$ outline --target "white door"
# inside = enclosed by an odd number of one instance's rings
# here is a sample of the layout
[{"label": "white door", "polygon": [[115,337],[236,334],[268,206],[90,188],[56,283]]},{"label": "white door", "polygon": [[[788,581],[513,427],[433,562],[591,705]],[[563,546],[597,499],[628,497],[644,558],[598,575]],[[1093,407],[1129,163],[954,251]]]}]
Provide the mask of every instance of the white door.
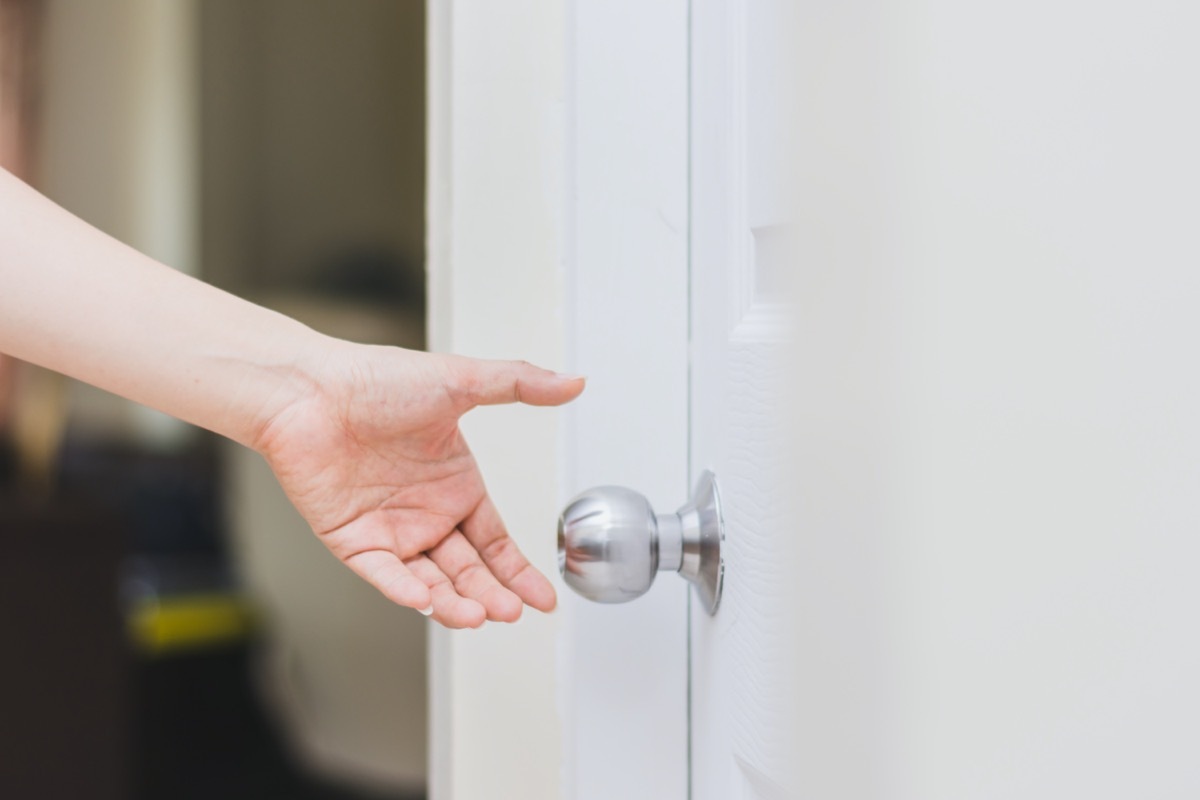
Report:
[{"label": "white door", "polygon": [[[1171,1],[1138,4],[905,2],[800,4],[800,30],[802,219],[794,351],[804,372],[804,392],[786,414],[804,447],[787,494],[800,511],[758,506],[772,463],[738,464],[772,451],[752,401],[771,376],[758,357],[779,345],[770,313],[777,217],[758,197],[755,99],[745,78],[771,59],[757,2],[568,0],[565,26],[557,4],[528,1],[519,16],[492,4],[454,4],[452,85],[454,133],[441,139],[456,155],[444,221],[454,220],[453,270],[434,271],[454,312],[443,346],[483,355],[557,354],[555,232],[569,231],[565,270],[571,365],[592,379],[563,432],[566,473],[559,502],[594,484],[622,484],[645,493],[660,511],[680,505],[701,468],[717,471],[728,513],[726,594],[716,617],[699,614],[683,581],[662,574],[649,594],[625,606],[596,606],[563,591],[563,613],[469,636],[436,635],[449,669],[434,669],[435,773],[452,775],[437,797],[559,797],[556,720],[561,719],[565,798],[772,797],[789,719],[801,728],[791,767],[802,773],[803,797],[953,798],[1197,796],[1197,585],[1200,461],[1196,208],[1200,122],[1194,106],[1196,8]],[[478,415],[469,433],[522,547],[535,556],[549,550],[549,436],[524,460],[511,454],[527,418]],[[559,136],[558,51],[546,46],[567,30],[566,136]],[[788,676],[774,633],[790,629],[804,654]],[[781,570],[795,599],[771,613]],[[530,304],[519,277],[536,272],[539,302]],[[559,180],[557,143],[567,140],[567,178]]]},{"label": "white door", "polygon": [[569,412],[568,492],[611,483],[643,492],[661,514],[682,505],[705,469],[716,474],[726,529],[724,598],[713,616],[678,575],[661,572],[649,593],[624,605],[601,605],[566,594],[567,640],[563,660],[568,798],[624,798],[770,798],[782,792],[790,718],[786,710],[788,621],[784,566],[782,409],[785,338],[782,245],[786,236],[781,107],[776,101],[786,48],[782,2],[752,4],[687,2],[642,3],[581,0],[573,5],[570,82],[571,243],[569,261],[572,367],[589,376],[589,391]]}]

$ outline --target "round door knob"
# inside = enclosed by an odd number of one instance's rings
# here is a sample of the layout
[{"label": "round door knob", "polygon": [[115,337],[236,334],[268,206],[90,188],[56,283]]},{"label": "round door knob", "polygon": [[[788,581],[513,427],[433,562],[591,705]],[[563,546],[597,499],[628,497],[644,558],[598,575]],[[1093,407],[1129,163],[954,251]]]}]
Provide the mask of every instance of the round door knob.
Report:
[{"label": "round door knob", "polygon": [[723,580],[723,562],[719,551],[723,537],[716,483],[711,473],[704,473],[691,500],[674,513],[656,514],[644,496],[627,488],[613,486],[595,487],[575,497],[564,509],[558,524],[558,555],[560,572],[569,586],[584,597],[602,603],[621,603],[637,598],[650,588],[658,571],[677,571],[694,585],[707,611],[714,612],[719,602]]}]

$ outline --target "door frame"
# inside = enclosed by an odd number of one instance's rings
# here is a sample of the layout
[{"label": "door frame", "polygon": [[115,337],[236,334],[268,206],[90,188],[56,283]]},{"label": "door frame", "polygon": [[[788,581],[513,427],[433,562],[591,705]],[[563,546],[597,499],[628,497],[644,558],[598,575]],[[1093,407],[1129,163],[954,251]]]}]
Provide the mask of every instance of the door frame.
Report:
[{"label": "door frame", "polygon": [[[569,5],[567,32],[568,342],[571,370],[589,375],[589,391],[567,411],[564,499],[592,486],[617,484],[641,491],[658,511],[673,511],[688,498],[689,386],[689,0],[573,0]],[[628,604],[602,605],[565,593],[559,675],[566,745],[563,796],[572,800],[606,800],[613,797],[682,800],[688,796],[689,754],[688,584],[673,575],[662,574],[647,594]]]},{"label": "door frame", "polygon": [[597,482],[630,484],[663,509],[674,509],[688,497],[688,399],[687,0],[645,6],[628,0],[525,0],[507,5],[431,3],[428,12],[429,98],[428,224],[429,326],[431,349],[489,357],[514,357],[585,372],[591,381],[583,399],[562,415],[535,409],[484,409],[469,415],[463,426],[513,536],[534,563],[557,581],[561,610],[550,616],[529,613],[518,625],[459,632],[430,628],[430,796],[436,800],[482,797],[598,799],[620,778],[624,796],[684,800],[687,792],[687,584],[666,574],[635,605],[603,607],[577,600],[557,577],[553,519],[570,495]]},{"label": "door frame", "polygon": [[[517,0],[503,4],[429,3],[427,21],[428,71],[428,296],[430,349],[482,357],[523,358],[553,368],[562,368],[565,354],[563,251],[563,178],[564,9],[559,3]],[[515,626],[492,624],[480,630],[452,631],[429,625],[430,798],[441,800],[493,797],[554,798],[561,796],[562,728],[556,697],[556,650],[562,614],[529,613]],[[553,538],[562,463],[561,419],[548,410],[511,406],[476,410],[463,421],[464,431],[514,539],[539,570],[557,575]]]}]

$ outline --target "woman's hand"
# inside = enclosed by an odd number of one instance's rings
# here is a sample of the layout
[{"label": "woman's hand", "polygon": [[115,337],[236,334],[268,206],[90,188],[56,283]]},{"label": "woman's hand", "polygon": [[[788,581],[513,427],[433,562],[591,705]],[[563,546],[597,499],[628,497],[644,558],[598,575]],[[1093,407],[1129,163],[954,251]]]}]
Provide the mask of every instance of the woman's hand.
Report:
[{"label": "woman's hand", "polygon": [[451,627],[477,626],[485,620],[516,620],[524,603],[548,612],[556,603],[551,583],[528,563],[507,534],[458,427],[458,419],[475,405],[510,402],[557,406],[579,395],[584,383],[521,363],[483,361],[333,341],[292,320],[169,269],[78,219],[0,169],[0,351],[52,369],[201,426],[255,448],[266,457],[293,503],[335,555],[397,603],[432,612],[437,620]]},{"label": "woman's hand", "polygon": [[486,620],[515,621],[526,604],[543,611],[553,610],[557,599],[551,583],[527,561],[508,534],[487,493],[477,465],[459,429],[459,417],[478,405],[517,402],[547,406],[559,405],[577,397],[585,386],[582,378],[567,378],[522,362],[487,361],[336,342],[312,371],[313,381],[296,382],[299,389],[265,425],[253,445],[266,458],[292,502],[333,554],[394,602],[427,612],[448,627],[477,627]]}]

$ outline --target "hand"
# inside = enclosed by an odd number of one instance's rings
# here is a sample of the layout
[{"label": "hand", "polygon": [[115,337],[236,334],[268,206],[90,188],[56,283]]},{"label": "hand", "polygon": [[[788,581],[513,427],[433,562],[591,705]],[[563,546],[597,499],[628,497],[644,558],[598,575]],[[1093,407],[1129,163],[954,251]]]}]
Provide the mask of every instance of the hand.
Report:
[{"label": "hand", "polygon": [[254,444],[271,466],[290,499],[334,555],[396,603],[426,612],[448,627],[477,627],[488,620],[516,621],[525,604],[546,612],[555,608],[556,594],[550,582],[526,560],[510,537],[485,488],[479,469],[458,427],[459,417],[478,405],[517,402],[543,406],[561,405],[577,397],[585,386],[582,378],[567,378],[522,362],[488,361],[337,342],[314,371],[315,384],[274,413]]},{"label": "hand", "polygon": [[459,627],[519,618],[524,604],[548,611],[556,605],[553,587],[524,558],[506,532],[458,427],[459,417],[478,404],[512,402],[557,406],[578,396],[584,384],[522,363],[493,362],[344,343],[164,266],[81,221],[0,168],[0,352],[52,369],[206,428],[262,452],[297,509],[334,554],[397,603],[432,612],[442,624]]}]

